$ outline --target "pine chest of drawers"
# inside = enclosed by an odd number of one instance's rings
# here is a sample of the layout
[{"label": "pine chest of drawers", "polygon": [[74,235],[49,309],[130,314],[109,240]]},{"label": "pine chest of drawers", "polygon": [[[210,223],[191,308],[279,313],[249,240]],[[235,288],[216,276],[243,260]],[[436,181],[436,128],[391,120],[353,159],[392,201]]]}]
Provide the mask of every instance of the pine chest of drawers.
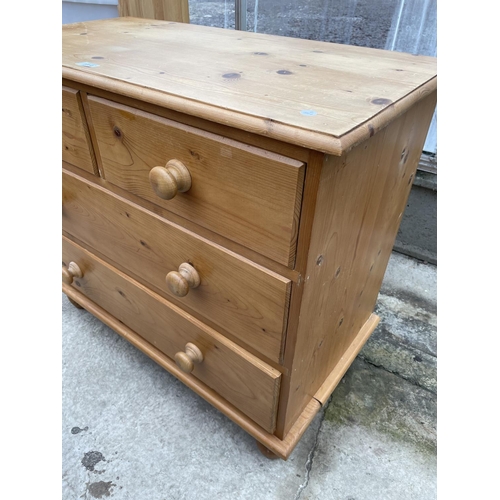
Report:
[{"label": "pine chest of drawers", "polygon": [[74,304],[82,306],[115,330],[255,437],[263,448],[286,460],[317,411],[325,402],[377,324],[374,307],[436,103],[436,60],[431,58],[370,49],[144,19],[124,18],[63,26],[62,152],[63,172],[62,289]]}]

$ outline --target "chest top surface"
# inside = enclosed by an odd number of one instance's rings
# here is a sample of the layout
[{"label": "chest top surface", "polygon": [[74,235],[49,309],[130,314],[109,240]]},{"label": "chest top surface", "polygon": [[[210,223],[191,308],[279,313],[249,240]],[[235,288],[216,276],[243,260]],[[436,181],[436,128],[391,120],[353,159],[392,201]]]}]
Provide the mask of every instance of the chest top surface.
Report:
[{"label": "chest top surface", "polygon": [[338,155],[357,142],[370,136],[436,88],[436,58],[382,50],[162,21],[131,18],[119,18],[63,25],[62,62],[64,78],[163,106],[182,112],[287,142]]}]

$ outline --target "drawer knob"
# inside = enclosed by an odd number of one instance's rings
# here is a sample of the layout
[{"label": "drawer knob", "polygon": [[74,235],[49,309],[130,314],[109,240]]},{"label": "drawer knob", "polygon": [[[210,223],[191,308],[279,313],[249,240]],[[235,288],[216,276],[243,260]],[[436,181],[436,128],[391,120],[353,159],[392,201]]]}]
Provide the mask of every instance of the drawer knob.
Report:
[{"label": "drawer knob", "polygon": [[175,354],[175,359],[176,363],[181,370],[187,373],[191,373],[193,371],[195,362],[197,365],[203,361],[203,355],[201,351],[197,346],[192,343],[187,343],[185,347],[185,351],[183,353],[182,351]]},{"label": "drawer knob", "polygon": [[166,277],[166,281],[169,289],[172,293],[178,297],[182,297],[186,296],[190,288],[197,288],[200,284],[200,278],[198,273],[194,267],[187,263],[182,263],[179,267],[178,271],[169,272]]},{"label": "drawer knob", "polygon": [[179,192],[185,192],[189,190],[191,186],[191,176],[189,171],[185,165],[178,160],[174,159],[167,162],[166,167],[157,166],[152,169],[149,174],[149,179],[154,192],[161,198],[165,200],[170,200]]},{"label": "drawer knob", "polygon": [[70,286],[75,278],[82,278],[83,274],[79,266],[74,262],[70,262],[68,267],[62,266],[62,281]]}]

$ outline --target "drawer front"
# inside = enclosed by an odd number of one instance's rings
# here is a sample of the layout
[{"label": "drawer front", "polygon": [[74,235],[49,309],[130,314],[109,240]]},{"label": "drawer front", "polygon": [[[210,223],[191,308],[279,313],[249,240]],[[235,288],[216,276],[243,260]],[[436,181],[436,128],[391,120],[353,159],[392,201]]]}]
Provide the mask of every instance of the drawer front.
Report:
[{"label": "drawer front", "polygon": [[186,343],[192,343],[202,352],[203,360],[199,363],[193,363],[192,375],[206,384],[269,432],[274,432],[281,373],[279,372],[191,316],[74,243],[63,237],[63,266],[68,267],[70,262],[75,262],[82,272],[82,277],[74,279],[72,286],[96,303],[168,356],[174,358],[176,354],[185,351]]},{"label": "drawer front", "polygon": [[[63,229],[132,273],[140,280],[155,286],[165,297],[177,299],[177,303],[185,305],[273,360],[280,361],[288,310],[291,281],[229,251],[114,194],[99,186],[63,170]],[[195,288],[190,287],[186,296],[180,298],[171,292],[166,281],[166,275],[171,272],[177,272],[182,263],[191,264],[199,275],[201,283]]]},{"label": "drawer front", "polygon": [[[160,206],[289,267],[293,267],[305,167],[303,163],[160,117],[99,98],[89,97],[91,113],[106,180]],[[165,167],[170,160],[177,160],[185,166],[191,178],[191,187],[185,192],[178,191],[173,198],[166,200],[157,195],[150,182],[150,172],[155,167]]]},{"label": "drawer front", "polygon": [[90,138],[84,114],[80,96],[78,91],[63,86],[62,91],[62,158],[63,160],[91,173],[97,173],[97,169],[93,152],[91,147]]}]

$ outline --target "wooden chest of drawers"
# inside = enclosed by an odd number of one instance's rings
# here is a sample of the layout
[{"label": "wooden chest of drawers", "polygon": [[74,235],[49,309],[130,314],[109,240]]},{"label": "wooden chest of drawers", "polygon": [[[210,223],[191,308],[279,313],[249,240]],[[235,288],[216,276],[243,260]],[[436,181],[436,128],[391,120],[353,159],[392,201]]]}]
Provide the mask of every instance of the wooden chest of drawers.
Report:
[{"label": "wooden chest of drawers", "polygon": [[325,402],[377,324],[378,318],[372,313],[404,209],[436,101],[436,59],[384,51],[151,20],[122,18],[63,26],[62,158],[63,162],[63,290],[73,302],[89,310],[234,421],[280,458],[287,458],[316,413]]}]

